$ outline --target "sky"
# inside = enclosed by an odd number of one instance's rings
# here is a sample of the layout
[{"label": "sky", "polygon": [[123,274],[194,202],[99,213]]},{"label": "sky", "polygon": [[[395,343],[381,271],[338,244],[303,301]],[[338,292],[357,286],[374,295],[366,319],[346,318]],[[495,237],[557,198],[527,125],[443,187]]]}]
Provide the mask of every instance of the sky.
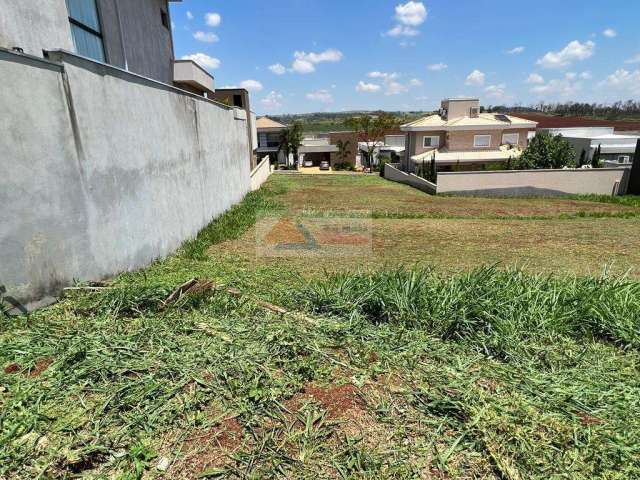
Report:
[{"label": "sky", "polygon": [[438,108],[441,98],[460,96],[480,97],[482,105],[529,105],[541,102],[572,101],[605,103],[640,98],[640,0],[538,0],[531,2],[496,0],[428,0],[424,1],[350,0],[185,0],[170,4],[176,58],[194,58],[215,77],[216,88],[242,86],[251,92],[251,108],[260,115],[355,110],[430,110]]}]

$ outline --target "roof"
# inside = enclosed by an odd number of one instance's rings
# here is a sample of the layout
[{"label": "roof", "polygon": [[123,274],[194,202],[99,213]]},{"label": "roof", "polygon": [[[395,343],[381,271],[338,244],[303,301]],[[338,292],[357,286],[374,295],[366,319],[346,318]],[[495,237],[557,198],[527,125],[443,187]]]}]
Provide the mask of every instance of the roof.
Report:
[{"label": "roof", "polygon": [[[447,121],[437,114],[421,118],[413,122],[402,125],[402,129],[412,130],[431,129],[465,129],[486,127],[523,128],[536,128],[536,122],[509,115],[486,113],[481,113],[476,117],[458,117]],[[508,119],[503,121],[500,117]]]},{"label": "roof", "polygon": [[435,151],[437,163],[446,163],[450,164],[461,163],[472,163],[480,161],[505,161],[511,158],[517,158],[522,154],[522,150],[518,148],[511,148],[503,146],[499,150],[483,151],[471,151],[455,152],[435,150],[430,151],[411,157],[414,162],[419,162],[423,160],[431,160]]},{"label": "roof", "polygon": [[518,112],[517,114],[519,117],[538,122],[538,128],[596,127],[601,127],[605,126],[614,127],[616,131],[623,130],[640,130],[640,120],[607,120],[585,117],[555,116],[538,113]]},{"label": "roof", "polygon": [[287,128],[287,126],[273,120],[265,116],[266,117],[261,117],[256,120],[256,127],[257,129],[266,128],[278,128],[280,129]]}]

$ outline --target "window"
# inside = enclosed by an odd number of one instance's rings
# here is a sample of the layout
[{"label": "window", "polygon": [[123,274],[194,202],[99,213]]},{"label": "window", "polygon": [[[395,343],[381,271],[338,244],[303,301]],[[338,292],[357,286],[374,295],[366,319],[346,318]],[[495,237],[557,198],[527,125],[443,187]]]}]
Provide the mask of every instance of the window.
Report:
[{"label": "window", "polygon": [[385,138],[385,142],[384,140],[385,145],[399,147],[404,147],[405,145],[405,136],[403,135],[386,135]]},{"label": "window", "polygon": [[630,159],[631,158],[627,155],[620,155],[622,156],[618,156],[618,162],[619,164],[628,163]]},{"label": "window", "polygon": [[518,145],[519,141],[519,134],[517,133],[504,133],[502,137],[502,144],[507,145]]},{"label": "window", "polygon": [[490,147],[491,143],[491,135],[475,135],[474,138],[474,142],[473,146],[478,148],[482,147],[483,148]]},{"label": "window", "polygon": [[233,95],[233,105],[236,107],[243,108],[242,95],[236,94],[238,95]]},{"label": "window", "polygon": [[439,145],[439,137],[437,136],[426,136],[424,137],[423,138],[423,148],[437,148]]},{"label": "window", "polygon": [[164,27],[168,29],[169,27],[169,18],[167,12],[166,12],[163,10],[161,10],[161,22]]},{"label": "window", "polygon": [[101,62],[105,62],[105,58],[102,35],[97,7],[96,0],[66,0],[73,41],[76,52],[80,55],[88,57]]}]

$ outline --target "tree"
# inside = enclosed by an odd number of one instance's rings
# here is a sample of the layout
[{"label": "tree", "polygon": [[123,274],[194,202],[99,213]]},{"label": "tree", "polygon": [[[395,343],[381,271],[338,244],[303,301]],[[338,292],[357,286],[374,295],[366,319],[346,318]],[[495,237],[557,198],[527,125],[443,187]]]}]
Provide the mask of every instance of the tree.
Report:
[{"label": "tree", "polygon": [[516,163],[516,168],[521,170],[528,169],[559,169],[565,167],[570,167],[572,168],[576,166],[576,157],[575,152],[571,144],[560,135],[555,136],[545,133],[538,133],[531,141]]},{"label": "tree", "polygon": [[351,156],[351,151],[349,150],[350,140],[342,141],[344,140],[337,140],[336,145],[338,149],[338,158],[340,159],[340,163],[346,163],[346,159],[350,154]]},{"label": "tree", "polygon": [[591,164],[592,168],[599,168],[600,166],[601,149],[601,145],[599,143],[598,146],[595,151],[592,158]]},{"label": "tree", "polygon": [[374,153],[379,144],[384,138],[385,133],[389,130],[398,127],[398,122],[393,115],[386,113],[381,113],[377,115],[365,115],[356,117],[352,117],[346,120],[345,125],[350,129],[356,132],[358,141],[366,144],[367,160],[370,168]]},{"label": "tree", "polygon": [[293,125],[281,131],[280,135],[278,152],[282,151],[286,158],[288,164],[290,154],[294,154],[294,164],[297,165],[298,161],[298,150],[302,143],[303,129],[301,123],[296,121]]},{"label": "tree", "polygon": [[581,168],[585,163],[586,152],[585,148],[584,150],[583,148],[577,164],[577,168]]}]

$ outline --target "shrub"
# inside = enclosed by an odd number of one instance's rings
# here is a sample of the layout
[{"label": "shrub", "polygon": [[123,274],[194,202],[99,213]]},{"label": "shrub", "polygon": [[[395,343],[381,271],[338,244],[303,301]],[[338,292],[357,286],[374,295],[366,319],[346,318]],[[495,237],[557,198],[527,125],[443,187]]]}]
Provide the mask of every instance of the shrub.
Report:
[{"label": "shrub", "polygon": [[545,133],[538,133],[530,142],[528,146],[518,160],[514,162],[513,166],[517,169],[560,169],[565,167],[576,168],[576,154],[571,144],[560,135],[555,136]]}]

